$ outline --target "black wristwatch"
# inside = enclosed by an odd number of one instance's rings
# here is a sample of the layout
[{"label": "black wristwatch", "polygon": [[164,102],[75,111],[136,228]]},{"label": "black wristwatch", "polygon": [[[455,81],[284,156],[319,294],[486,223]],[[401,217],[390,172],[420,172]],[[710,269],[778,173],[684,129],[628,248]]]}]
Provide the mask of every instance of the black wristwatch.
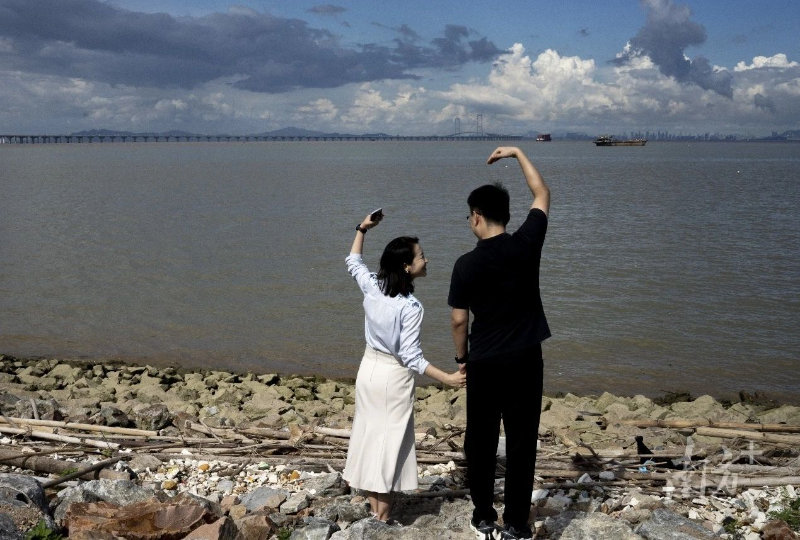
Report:
[{"label": "black wristwatch", "polygon": [[455,362],[459,364],[462,364],[467,362],[469,357],[469,353],[466,353],[464,357],[460,358],[456,355],[455,358]]},{"label": "black wristwatch", "polygon": [[362,228],[359,223],[359,225],[356,226],[355,230],[364,234],[366,234],[366,233],[368,229]]}]

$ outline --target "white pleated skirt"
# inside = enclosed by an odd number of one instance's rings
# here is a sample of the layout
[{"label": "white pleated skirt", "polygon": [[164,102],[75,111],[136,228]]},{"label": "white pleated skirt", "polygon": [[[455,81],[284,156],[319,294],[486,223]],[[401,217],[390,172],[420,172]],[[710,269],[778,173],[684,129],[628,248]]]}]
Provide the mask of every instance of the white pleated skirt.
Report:
[{"label": "white pleated skirt", "polygon": [[346,464],[342,477],[354,488],[380,493],[418,489],[418,481],[415,449],[413,408],[415,393],[415,381],[413,372],[392,356],[367,347],[356,378],[355,411]]}]

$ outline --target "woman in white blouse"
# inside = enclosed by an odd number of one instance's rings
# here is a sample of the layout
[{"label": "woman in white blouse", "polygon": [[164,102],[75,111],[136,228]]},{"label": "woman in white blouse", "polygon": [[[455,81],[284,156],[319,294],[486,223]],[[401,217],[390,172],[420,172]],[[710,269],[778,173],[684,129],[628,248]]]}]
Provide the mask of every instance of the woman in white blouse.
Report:
[{"label": "woman in white blouse", "polygon": [[426,276],[427,261],[416,237],[400,237],[391,241],[383,252],[378,273],[371,273],[361,259],[365,233],[380,222],[380,217],[373,221],[369,214],[357,228],[350,255],[346,259],[347,268],[364,294],[366,350],[357,375],[355,411],[344,476],[351,486],[367,492],[373,514],[380,520],[387,521],[391,512],[392,492],[417,489],[418,485],[415,449],[413,407],[415,396],[414,372],[427,375],[450,386],[463,387],[467,378],[457,371],[448,374],[431,365],[424,357],[420,347],[420,329],[424,311],[422,305],[413,295],[413,279]]}]

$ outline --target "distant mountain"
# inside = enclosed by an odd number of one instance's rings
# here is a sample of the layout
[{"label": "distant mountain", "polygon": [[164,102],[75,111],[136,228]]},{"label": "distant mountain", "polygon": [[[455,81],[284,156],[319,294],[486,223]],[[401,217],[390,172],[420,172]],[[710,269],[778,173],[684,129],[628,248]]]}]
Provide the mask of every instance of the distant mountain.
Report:
[{"label": "distant mountain", "polygon": [[293,127],[287,127],[277,130],[259,133],[255,136],[280,137],[314,137],[331,135],[323,132],[309,130]]},{"label": "distant mountain", "polygon": [[70,135],[75,136],[125,136],[142,135],[131,132],[121,131],[116,131],[104,129],[94,129],[90,130],[86,130],[84,131],[71,133]]},{"label": "distant mountain", "polygon": [[156,135],[163,136],[179,136],[183,137],[188,136],[196,136],[198,135],[186,131],[172,130],[170,131],[157,133],[153,132],[139,132],[119,131],[103,129],[94,129],[71,133],[72,136],[90,136],[94,137],[99,136],[152,136]]},{"label": "distant mountain", "polygon": [[[360,137],[383,138],[390,137],[385,133],[353,134],[336,132],[330,133],[305,129],[294,127],[287,127],[281,129],[254,134],[250,134],[247,136],[266,137]],[[165,132],[139,132],[119,131],[103,129],[95,129],[72,133],[71,136],[90,136],[94,137],[101,136],[141,136],[200,137],[209,135],[214,136],[228,136],[224,134],[200,134],[176,130],[172,130]]]},{"label": "distant mountain", "polygon": [[180,137],[189,136],[197,136],[198,134],[177,130],[171,130],[169,131],[160,133],[159,135],[168,136],[182,136]]}]

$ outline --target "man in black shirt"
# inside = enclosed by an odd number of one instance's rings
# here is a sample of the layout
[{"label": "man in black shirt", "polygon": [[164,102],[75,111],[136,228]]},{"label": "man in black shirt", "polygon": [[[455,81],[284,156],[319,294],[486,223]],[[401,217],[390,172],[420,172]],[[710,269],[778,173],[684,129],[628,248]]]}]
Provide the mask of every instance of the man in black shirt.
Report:
[{"label": "man in black shirt", "polygon": [[[539,267],[546,228],[551,194],[540,173],[520,149],[515,147],[499,147],[489,156],[488,165],[505,158],[517,158],[534,200],[526,220],[512,236],[504,230],[510,218],[508,191],[501,185],[486,185],[473,190],[468,199],[470,228],[479,240],[476,248],[458,259],[453,270],[448,301],[452,309],[452,328],[458,363],[467,376],[467,429],[465,443],[470,491],[474,506],[471,527],[481,539],[505,538],[510,540],[532,537],[528,523],[535,466],[537,436],[541,404],[543,371],[541,342],[551,336],[539,293]],[[496,532],[497,513],[493,507],[494,476],[501,417],[505,428],[507,461],[505,491],[504,531]],[[472,328],[468,335],[469,311],[473,314]]]}]

